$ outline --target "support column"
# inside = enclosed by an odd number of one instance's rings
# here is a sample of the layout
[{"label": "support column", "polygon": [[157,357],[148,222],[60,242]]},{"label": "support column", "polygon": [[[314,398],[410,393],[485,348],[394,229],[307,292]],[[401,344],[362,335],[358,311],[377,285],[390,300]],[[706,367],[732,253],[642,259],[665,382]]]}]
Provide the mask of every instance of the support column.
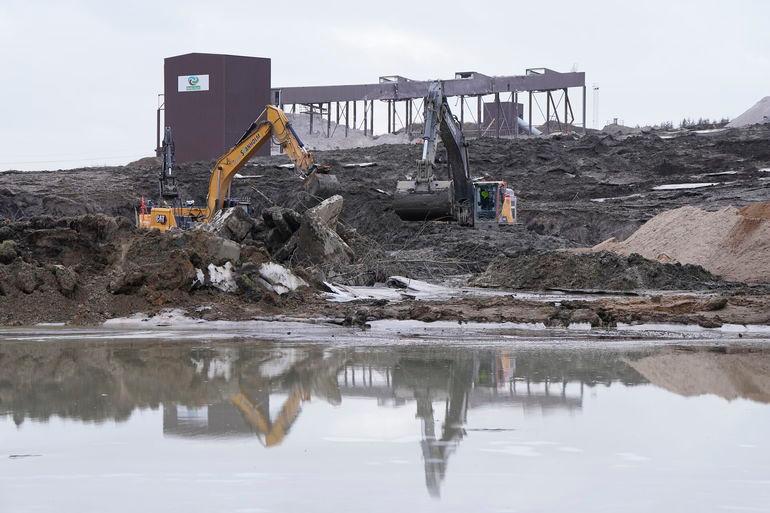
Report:
[{"label": "support column", "polygon": [[462,128],[464,124],[464,97],[462,94],[460,97],[460,124]]},{"label": "support column", "polygon": [[478,133],[478,137],[482,137],[482,96],[480,95],[478,96],[477,97],[477,115]]},{"label": "support column", "polygon": [[296,104],[292,104],[292,109],[291,111],[293,114],[296,113]]},{"label": "support column", "polygon": [[339,102],[335,102],[336,110],[336,124],[339,125],[340,123],[340,106]]},{"label": "support column", "polygon": [[364,100],[363,122],[364,128],[364,136],[368,135],[367,134],[368,128],[368,119],[367,115],[368,111],[367,104],[366,100]]},{"label": "support column", "polygon": [[582,121],[583,135],[587,134],[586,125],[586,87],[585,84],[582,88]]},{"label": "support column", "polygon": [[495,103],[497,112],[496,115],[496,138],[500,138],[501,132],[500,134],[502,111],[500,101],[500,97],[499,93],[495,93]]},{"label": "support column", "polygon": [[533,96],[533,92],[529,90],[528,107],[528,118],[529,130],[530,136],[532,133],[532,110]]},{"label": "support column", "polygon": [[546,124],[545,128],[546,128],[545,132],[546,134],[550,134],[550,113],[551,95],[551,91],[547,91],[547,95],[546,100],[547,100],[546,111]]},{"label": "support column", "polygon": [[565,126],[563,131],[571,131],[571,127],[568,125],[569,119],[569,110],[568,89],[564,87],[563,93],[564,91],[564,120]]},{"label": "support column", "polygon": [[357,101],[354,100],[353,103],[353,130],[357,129],[357,113],[356,115],[357,109]]},{"label": "support column", "polygon": [[309,130],[309,134],[312,134],[313,132],[314,111],[314,104],[310,103],[310,111]]},{"label": "support column", "polygon": [[345,101],[345,137],[349,136],[348,135],[349,127],[349,101]]},{"label": "support column", "polygon": [[370,100],[370,111],[371,109],[370,116],[370,133],[372,137],[374,134],[374,100]]},{"label": "support column", "polygon": [[392,100],[387,100],[387,133],[391,133],[391,118]]},{"label": "support column", "polygon": [[412,98],[406,100],[406,126],[407,134],[411,139],[412,123]]},{"label": "support column", "polygon": [[518,123],[519,119],[518,100],[518,92],[514,90],[513,95],[513,108],[514,112],[513,129],[514,138],[518,139],[519,133],[519,128]]},{"label": "support column", "polygon": [[331,102],[327,102],[327,137],[328,139],[331,135]]}]

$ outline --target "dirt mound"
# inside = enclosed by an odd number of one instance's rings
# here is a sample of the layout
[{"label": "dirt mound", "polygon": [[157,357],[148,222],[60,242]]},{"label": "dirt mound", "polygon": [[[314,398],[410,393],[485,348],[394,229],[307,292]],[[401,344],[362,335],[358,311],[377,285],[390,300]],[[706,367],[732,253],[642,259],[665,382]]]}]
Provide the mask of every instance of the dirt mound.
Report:
[{"label": "dirt mound", "polygon": [[238,290],[235,284],[242,270],[256,268],[271,259],[264,247],[252,239],[240,244],[204,230],[172,231],[140,230],[127,220],[100,215],[87,215],[71,218],[33,218],[27,221],[0,224],[0,324],[47,322],[96,323],[112,317],[130,315],[138,312],[153,313],[163,308],[180,308],[205,312],[236,319],[246,315],[279,307],[283,301],[294,301],[292,293],[282,298],[269,286],[249,291]]},{"label": "dirt mound", "polygon": [[725,285],[701,267],[691,265],[665,264],[647,259],[637,255],[623,256],[608,252],[594,253],[575,253],[564,251],[545,252],[521,252],[508,256],[501,256],[492,261],[486,271],[473,281],[479,286],[521,289],[545,289],[549,288],[568,289],[620,290],[668,290],[705,289]]},{"label": "dirt mound", "polygon": [[770,202],[762,202],[741,208],[729,207],[712,212],[689,206],[683,207],[658,214],[624,241],[608,240],[594,247],[593,251],[611,251],[625,255],[637,253],[645,257],[663,262],[676,262],[699,265],[726,280],[750,283],[770,283]]}]

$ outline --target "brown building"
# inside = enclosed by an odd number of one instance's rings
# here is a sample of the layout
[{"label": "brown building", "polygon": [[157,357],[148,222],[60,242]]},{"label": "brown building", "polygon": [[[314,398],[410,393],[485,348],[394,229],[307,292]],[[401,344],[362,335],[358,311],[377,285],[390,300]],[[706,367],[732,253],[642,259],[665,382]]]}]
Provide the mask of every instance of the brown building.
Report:
[{"label": "brown building", "polygon": [[[184,162],[215,159],[236,143],[251,123],[270,101],[271,71],[271,60],[267,58],[198,53],[191,53],[167,58],[164,62],[164,83],[165,125],[172,128],[177,162]],[[269,155],[269,145],[265,145],[257,154]]]}]

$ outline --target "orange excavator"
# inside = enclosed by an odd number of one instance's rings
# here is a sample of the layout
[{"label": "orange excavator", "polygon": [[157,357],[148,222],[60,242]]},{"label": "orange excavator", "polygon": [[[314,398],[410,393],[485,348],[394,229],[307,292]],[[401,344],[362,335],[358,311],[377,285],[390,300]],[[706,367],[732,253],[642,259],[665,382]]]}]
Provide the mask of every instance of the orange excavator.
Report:
[{"label": "orange excavator", "polygon": [[281,147],[283,153],[287,154],[305,180],[305,187],[312,195],[322,195],[339,187],[336,176],[326,173],[327,169],[315,164],[312,154],[307,150],[283,111],[272,105],[268,105],[260,115],[249,127],[237,143],[218,159],[211,173],[205,206],[196,206],[189,201],[182,205],[179,196],[173,171],[173,145],[168,128],[164,136],[164,162],[160,177],[160,206],[150,206],[142,199],[137,217],[137,225],[142,228],[154,228],[164,231],[173,228],[188,228],[197,223],[206,223],[211,221],[219,210],[237,205],[238,201],[230,197],[231,184],[237,173],[264,144],[272,140]]}]

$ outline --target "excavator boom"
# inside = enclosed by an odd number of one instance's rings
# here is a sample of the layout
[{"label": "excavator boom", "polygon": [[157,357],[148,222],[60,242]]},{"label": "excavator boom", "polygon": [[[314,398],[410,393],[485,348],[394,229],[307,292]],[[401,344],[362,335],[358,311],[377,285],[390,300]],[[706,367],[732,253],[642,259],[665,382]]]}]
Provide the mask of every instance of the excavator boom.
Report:
[{"label": "excavator boom", "polygon": [[300,139],[294,131],[284,112],[275,106],[268,105],[261,115],[251,125],[237,143],[216,162],[210,178],[207,201],[206,221],[210,221],[218,210],[226,207],[225,200],[229,195],[232,181],[236,174],[271,137],[281,146],[283,150],[295,164],[295,168],[306,174],[315,167],[312,155],[307,151]]}]

